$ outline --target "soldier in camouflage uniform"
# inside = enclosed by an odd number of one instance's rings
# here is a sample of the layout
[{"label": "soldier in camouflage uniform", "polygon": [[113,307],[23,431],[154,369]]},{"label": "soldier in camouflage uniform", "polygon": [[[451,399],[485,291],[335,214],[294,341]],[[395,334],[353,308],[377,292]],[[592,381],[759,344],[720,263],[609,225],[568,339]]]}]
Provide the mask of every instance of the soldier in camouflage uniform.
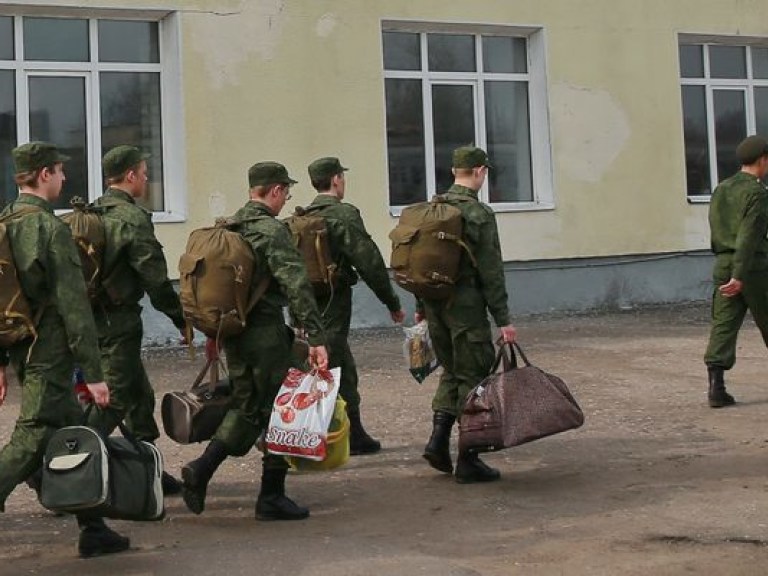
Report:
[{"label": "soldier in camouflage uniform", "polygon": [[765,342],[768,347],[768,238],[768,190],[761,180],[768,172],[768,140],[759,136],[749,136],[736,149],[737,158],[742,165],[739,172],[720,183],[712,195],[709,212],[712,250],[715,254],[711,333],[704,359],[707,366],[709,383],[708,402],[713,409],[734,404],[735,400],[725,389],[724,372],[735,364],[737,335],[747,311],[751,312]]},{"label": "soldier in camouflage uniform", "polygon": [[[76,402],[71,379],[74,364],[81,366],[90,392],[99,407],[104,408],[109,404],[110,396],[99,362],[96,332],[76,247],[66,225],[54,216],[51,204],[58,198],[65,178],[62,163],[67,160],[53,145],[42,142],[32,142],[13,149],[16,178],[20,191],[18,199],[5,208],[2,215],[27,212],[8,224],[9,236],[20,283],[38,321],[36,340],[22,340],[8,349],[0,349],[0,406],[5,398],[7,389],[6,366],[11,362],[23,386],[20,412],[9,443],[0,452],[0,511],[4,511],[4,503],[17,484],[25,480],[42,466],[47,443],[58,428],[82,423],[82,414]],[[101,519],[77,519],[80,527],[79,554],[84,557],[123,551],[129,548],[129,540],[110,530]]]},{"label": "soldier in camouflage uniform", "polygon": [[[233,391],[233,405],[202,455],[182,468],[184,502],[193,513],[200,514],[204,509],[207,486],[216,469],[229,456],[245,456],[268,425],[275,397],[290,366],[293,332],[285,323],[282,308],[288,304],[291,315],[305,327],[308,336],[310,364],[321,369],[327,368],[328,360],[321,320],[301,256],[294,245],[287,225],[276,219],[290,195],[290,187],[294,182],[283,165],[273,162],[262,162],[251,167],[248,172],[250,201],[233,216],[241,224],[238,230],[255,251],[257,264],[250,287],[254,290],[262,278],[272,277],[265,293],[248,314],[244,332],[223,340]],[[266,454],[263,458],[261,486],[255,509],[255,517],[260,520],[296,520],[308,517],[309,511],[285,496],[285,481],[288,465],[283,457]]]},{"label": "soldier in camouflage uniform", "polygon": [[[488,310],[506,342],[514,342],[516,330],[510,323],[504,272],[497,227],[493,210],[488,206],[478,201],[478,192],[484,183],[489,167],[487,154],[481,148],[463,147],[455,150],[453,156],[454,184],[445,195],[447,203],[461,210],[464,228],[464,239],[478,264],[475,268],[467,254],[462,255],[458,277],[453,295],[447,300],[424,300],[417,305],[416,322],[426,317],[436,355],[444,369],[432,403],[433,413],[433,431],[424,452],[424,457],[434,468],[447,473],[454,472],[449,447],[451,431],[456,418],[461,412],[465,398],[471,389],[487,376],[493,364],[495,356],[490,326],[487,315]],[[456,465],[456,480],[460,483],[493,481],[499,478],[499,471],[484,464],[476,454],[460,453]]]},{"label": "soldier in camouflage uniform", "polygon": [[[109,409],[91,412],[89,424],[108,434],[124,419],[128,428],[141,440],[153,443],[160,435],[154,418],[155,396],[141,359],[143,328],[139,302],[146,292],[154,308],[164,313],[184,335],[185,322],[179,298],[169,279],[162,248],[155,235],[150,213],[135,203],[146,192],[148,155],[133,146],[118,146],[105,154],[102,161],[103,175],[109,187],[95,203],[104,208],[103,219],[106,241],[103,260],[102,291],[94,307],[103,370],[110,389],[112,401]],[[163,486],[165,494],[180,493],[181,483],[164,471]]]},{"label": "soldier in camouflage uniform", "polygon": [[358,209],[351,204],[342,202],[345,196],[346,184],[345,171],[337,157],[325,157],[312,162],[308,168],[310,179],[318,194],[306,210],[325,219],[333,261],[337,264],[337,283],[332,291],[315,291],[315,296],[322,314],[329,347],[329,367],[341,367],[341,379],[339,392],[346,403],[350,422],[350,453],[354,455],[375,453],[381,449],[381,443],[368,435],[361,422],[357,369],[348,342],[352,310],[352,287],[360,276],[389,311],[394,323],[402,323],[404,316],[399,299],[393,289],[381,254],[366,229]]}]

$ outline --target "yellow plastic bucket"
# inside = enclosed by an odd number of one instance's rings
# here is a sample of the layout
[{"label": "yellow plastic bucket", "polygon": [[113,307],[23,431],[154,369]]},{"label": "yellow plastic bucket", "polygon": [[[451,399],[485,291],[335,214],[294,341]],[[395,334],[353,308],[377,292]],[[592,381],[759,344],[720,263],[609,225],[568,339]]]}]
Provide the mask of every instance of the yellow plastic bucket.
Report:
[{"label": "yellow plastic bucket", "polygon": [[320,462],[292,456],[287,458],[292,469],[301,472],[310,472],[331,470],[342,466],[349,460],[350,452],[349,444],[350,424],[346,409],[346,404],[341,397],[337,397],[332,418],[327,437],[326,458]]}]

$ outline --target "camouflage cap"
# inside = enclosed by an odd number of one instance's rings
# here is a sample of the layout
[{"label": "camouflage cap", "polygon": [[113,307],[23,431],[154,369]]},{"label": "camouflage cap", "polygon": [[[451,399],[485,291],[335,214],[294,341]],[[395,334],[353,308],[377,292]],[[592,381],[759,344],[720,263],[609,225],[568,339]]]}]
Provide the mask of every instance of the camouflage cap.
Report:
[{"label": "camouflage cap", "polygon": [[325,178],[329,178],[348,170],[349,169],[342,166],[338,158],[334,157],[323,157],[312,162],[308,167],[309,178],[313,181],[318,181]]},{"label": "camouflage cap", "polygon": [[15,173],[19,174],[36,170],[56,164],[66,162],[71,157],[61,154],[56,146],[47,142],[37,141],[33,141],[17,147],[12,150],[12,155],[15,168]]},{"label": "camouflage cap", "polygon": [[490,165],[487,153],[482,149],[474,146],[464,146],[454,150],[452,164],[453,168],[468,169],[484,166],[490,167]]},{"label": "camouflage cap", "polygon": [[250,167],[248,171],[248,179],[250,187],[259,186],[265,186],[271,184],[296,184],[297,182],[289,177],[287,170],[282,164],[275,162],[260,162]]},{"label": "camouflage cap", "polygon": [[744,139],[736,148],[736,155],[739,162],[743,165],[749,165],[754,163],[761,157],[768,154],[768,140],[758,135],[753,135]]},{"label": "camouflage cap", "polygon": [[104,178],[114,178],[122,175],[131,168],[150,157],[150,155],[142,152],[135,146],[122,145],[113,148],[106,153],[102,160],[102,169]]}]

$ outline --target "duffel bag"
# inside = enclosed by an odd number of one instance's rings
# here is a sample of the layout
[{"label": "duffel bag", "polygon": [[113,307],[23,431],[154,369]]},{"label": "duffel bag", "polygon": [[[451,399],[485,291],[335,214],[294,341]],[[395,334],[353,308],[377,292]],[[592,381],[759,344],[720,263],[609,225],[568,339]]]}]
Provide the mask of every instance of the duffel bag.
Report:
[{"label": "duffel bag", "polygon": [[124,436],[104,437],[95,430],[86,426],[72,426],[59,429],[53,436],[47,446],[44,460],[40,501],[45,508],[58,513],[76,513],[90,517],[100,517],[130,520],[159,520],[165,515],[161,480],[163,469],[162,456],[155,446],[146,442],[136,440],[121,424],[120,429]]},{"label": "duffel bag", "polygon": [[[218,358],[209,358],[189,390],[165,393],[161,402],[161,413],[163,425],[166,434],[177,443],[184,444],[206,441],[212,437],[223,420],[231,404],[231,389],[227,378],[220,380],[218,376],[221,363]],[[205,373],[209,373],[209,383],[202,383]]]},{"label": "duffel bag", "polygon": [[[563,380],[532,365],[518,344],[502,343],[500,347],[491,374],[468,393],[459,422],[459,450],[463,452],[486,452],[514,446],[579,427],[584,423],[584,414]],[[520,355],[525,365],[519,368],[515,351]],[[495,372],[503,360],[503,372]]]}]

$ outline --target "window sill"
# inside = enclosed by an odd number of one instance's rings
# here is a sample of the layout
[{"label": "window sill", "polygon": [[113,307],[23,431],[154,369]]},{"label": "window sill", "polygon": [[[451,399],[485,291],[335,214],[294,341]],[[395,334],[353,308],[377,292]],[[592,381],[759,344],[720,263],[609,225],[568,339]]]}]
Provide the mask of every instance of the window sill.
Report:
[{"label": "window sill", "polygon": [[[536,212],[543,211],[550,211],[555,209],[555,205],[552,203],[532,203],[527,203],[487,204],[493,209],[494,213]],[[403,210],[408,206],[397,206],[389,208],[389,214],[393,217],[399,217]]]},{"label": "window sill", "polygon": [[711,195],[698,195],[696,196],[687,196],[687,200],[689,204],[709,204],[711,200]]},{"label": "window sill", "polygon": [[152,212],[152,220],[154,224],[161,223],[180,223],[186,221],[186,215],[174,212]]}]

